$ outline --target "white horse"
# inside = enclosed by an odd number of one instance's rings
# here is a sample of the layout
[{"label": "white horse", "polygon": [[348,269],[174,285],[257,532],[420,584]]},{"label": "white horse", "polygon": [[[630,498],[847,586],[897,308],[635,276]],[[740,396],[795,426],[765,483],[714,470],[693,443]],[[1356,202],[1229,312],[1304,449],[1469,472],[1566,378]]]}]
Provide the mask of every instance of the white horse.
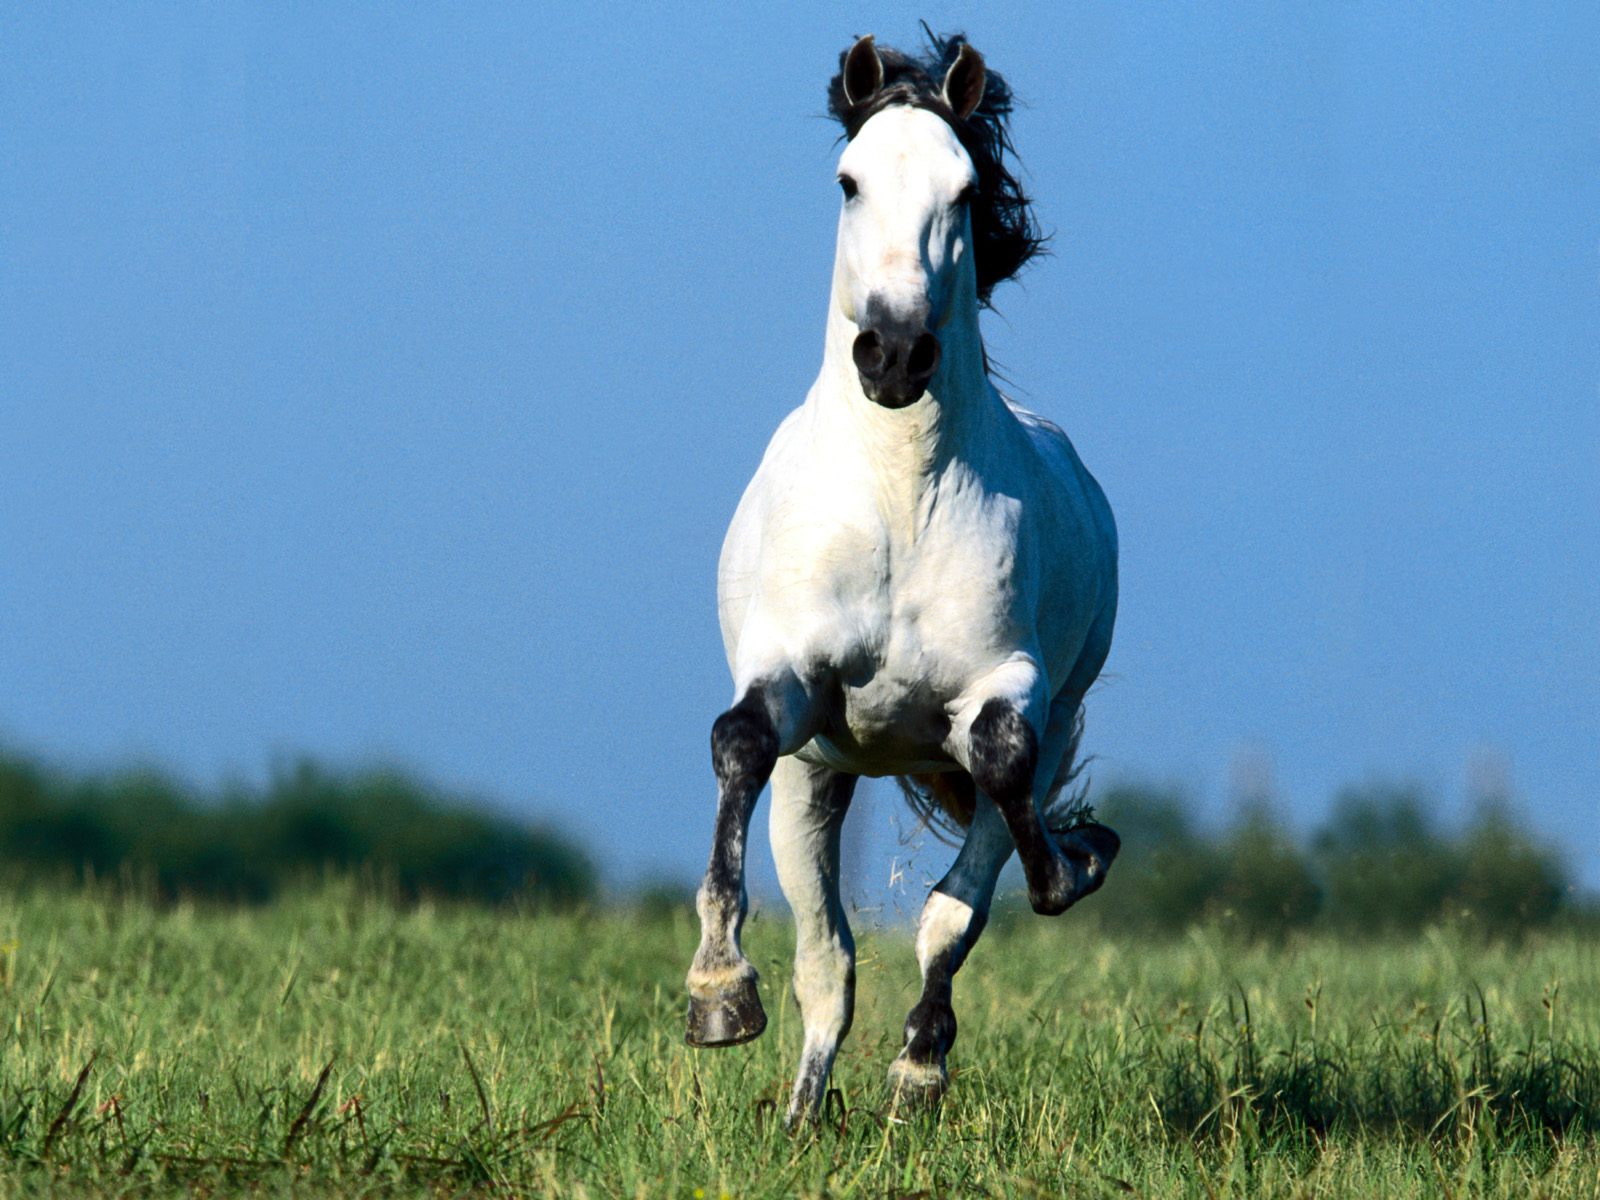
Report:
[{"label": "white horse", "polygon": [[849,138],[837,169],[843,197],[821,372],[804,403],[781,424],[731,523],[719,563],[719,614],[735,685],[733,706],[714,722],[711,751],[720,791],[711,857],[697,903],[703,937],[689,973],[688,1042],[699,1047],[740,1044],[766,1027],[753,969],[740,948],[747,827],[760,790],[772,779],[771,840],[781,883],[796,920],[795,990],[804,1022],[804,1046],[789,1113],[790,1122],[816,1114],[853,1011],[854,947],[838,893],[840,828],[858,776],[894,776],[966,831],[957,859],[925,903],[916,944],[924,985],[889,1077],[895,1093],[925,1102],[942,1096],[955,1029],[951,981],[982,929],[1002,865],[1018,850],[1035,911],[1055,915],[1100,885],[1119,843],[1107,827],[1062,819],[1085,696],[1110,648],[1117,596],[1115,527],[1106,499],[1060,429],[1004,399],[990,381],[978,323],[980,305],[1040,247],[1024,195],[1005,164],[1010,91],[960,35],[933,41],[932,57],[919,61],[861,38],[843,56],[829,99]]}]

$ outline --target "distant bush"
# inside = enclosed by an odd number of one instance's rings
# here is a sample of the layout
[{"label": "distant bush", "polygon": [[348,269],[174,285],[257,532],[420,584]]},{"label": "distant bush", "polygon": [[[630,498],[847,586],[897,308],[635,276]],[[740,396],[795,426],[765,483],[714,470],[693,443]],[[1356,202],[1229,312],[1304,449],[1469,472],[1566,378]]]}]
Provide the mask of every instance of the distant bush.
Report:
[{"label": "distant bush", "polygon": [[1099,805],[1100,816],[1122,836],[1122,847],[1101,900],[1092,901],[1111,924],[1147,930],[1176,929],[1203,922],[1217,922],[1257,935],[1310,924],[1320,912],[1322,889],[1305,856],[1264,808],[1252,807],[1218,837],[1200,833],[1177,794],[1121,787],[1109,793]]},{"label": "distant bush", "polygon": [[1545,924],[1576,906],[1577,888],[1562,858],[1530,836],[1505,807],[1491,806],[1481,810],[1460,845],[1461,862],[1459,880],[1450,898],[1462,917],[1491,928],[1507,929]]},{"label": "distant bush", "polygon": [[1312,840],[1312,851],[1327,886],[1327,916],[1330,923],[1352,932],[1381,933],[1443,918],[1460,873],[1459,849],[1434,828],[1419,793],[1405,788],[1370,788],[1346,791],[1336,799],[1330,818]]},{"label": "distant bush", "polygon": [[51,771],[17,755],[0,755],[0,871],[15,880],[123,876],[154,887],[159,894],[254,902],[269,899],[290,882],[327,871],[358,873],[405,899],[428,897],[567,905],[593,900],[597,891],[596,871],[584,852],[564,837],[483,812],[395,771],[335,772],[304,762],[280,774],[262,791],[234,790],[202,795],[159,773],[144,770],[86,777]]},{"label": "distant bush", "polygon": [[644,882],[631,891],[627,905],[640,920],[670,922],[686,916],[694,916],[696,909],[696,889],[684,882],[665,878],[656,878]]},{"label": "distant bush", "polygon": [[1454,923],[1504,935],[1566,918],[1593,917],[1580,901],[1566,864],[1515,821],[1505,801],[1485,801],[1465,828],[1450,834],[1434,824],[1423,797],[1412,788],[1380,787],[1349,790],[1339,796],[1327,821],[1304,846],[1292,838],[1264,805],[1253,805],[1230,827],[1213,834],[1197,827],[1179,795],[1157,789],[1122,787],[1109,791],[1097,804],[1101,818],[1122,836],[1122,849],[1105,889],[1086,906],[1107,926],[1144,931],[1177,931],[1199,923],[1221,924],[1259,937],[1317,925],[1360,936],[1410,932],[1431,924]]},{"label": "distant bush", "polygon": [[1513,820],[1505,801],[1483,803],[1466,829],[1453,837],[1443,833],[1432,823],[1422,797],[1410,789],[1372,788],[1343,793],[1336,802],[1331,817],[1314,839],[1313,850],[1329,890],[1328,921],[1352,932],[1385,932],[1443,920],[1467,922],[1498,933],[1546,923],[1559,914],[1573,887],[1563,863]]},{"label": "distant bush", "polygon": [[1219,842],[1220,880],[1213,906],[1215,916],[1250,933],[1257,934],[1297,928],[1310,924],[1319,914],[1323,890],[1306,856],[1273,818],[1269,810],[1260,806],[1247,809]]},{"label": "distant bush", "polygon": [[1144,930],[1180,928],[1203,920],[1216,895],[1222,875],[1219,848],[1197,830],[1181,797],[1172,792],[1123,788],[1111,791],[1097,803],[1098,816],[1118,832],[1123,844],[1103,890],[1089,904],[1110,924]]}]

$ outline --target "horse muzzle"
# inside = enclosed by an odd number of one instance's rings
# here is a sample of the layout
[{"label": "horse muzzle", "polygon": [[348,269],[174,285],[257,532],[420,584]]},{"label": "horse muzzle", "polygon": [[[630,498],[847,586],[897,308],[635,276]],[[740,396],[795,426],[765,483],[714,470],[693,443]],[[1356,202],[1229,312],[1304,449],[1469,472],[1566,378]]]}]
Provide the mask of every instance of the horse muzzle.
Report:
[{"label": "horse muzzle", "polygon": [[925,328],[878,325],[865,329],[854,341],[852,354],[864,393],[869,399],[886,408],[895,409],[906,407],[922,397],[939,366],[941,351],[937,337]]}]

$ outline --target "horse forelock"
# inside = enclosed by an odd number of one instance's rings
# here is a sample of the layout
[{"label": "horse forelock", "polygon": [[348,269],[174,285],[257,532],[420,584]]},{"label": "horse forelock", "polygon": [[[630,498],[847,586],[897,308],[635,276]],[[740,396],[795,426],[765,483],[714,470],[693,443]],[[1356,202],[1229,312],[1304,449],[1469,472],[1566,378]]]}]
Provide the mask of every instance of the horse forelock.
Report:
[{"label": "horse forelock", "polygon": [[829,113],[843,126],[846,139],[851,141],[870,118],[891,107],[910,106],[932,112],[948,124],[971,159],[977,178],[977,196],[972,205],[973,249],[978,298],[986,306],[996,285],[1017,275],[1026,263],[1043,251],[1047,239],[1039,230],[1030,201],[1008,159],[1017,159],[1007,124],[1015,103],[1011,89],[999,72],[986,68],[983,97],[967,120],[960,119],[944,100],[942,86],[946,74],[968,41],[962,32],[939,37],[924,25],[930,48],[926,56],[914,57],[891,47],[876,47],[883,69],[883,85],[859,103],[851,103],[845,92],[843,70],[848,48],[840,55],[840,69],[828,86]]}]

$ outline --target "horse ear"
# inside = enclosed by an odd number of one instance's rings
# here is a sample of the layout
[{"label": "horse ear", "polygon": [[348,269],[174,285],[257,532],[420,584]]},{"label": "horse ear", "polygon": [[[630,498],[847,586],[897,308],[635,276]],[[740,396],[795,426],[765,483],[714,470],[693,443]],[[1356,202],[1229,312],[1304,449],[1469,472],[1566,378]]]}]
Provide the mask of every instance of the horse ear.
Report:
[{"label": "horse ear", "polygon": [[982,55],[968,44],[963,43],[957,57],[948,70],[942,87],[943,99],[958,119],[965,120],[976,110],[983,98],[986,82],[986,68]]},{"label": "horse ear", "polygon": [[884,80],[884,71],[882,62],[875,47],[873,34],[860,37],[846,55],[842,70],[842,80],[846,100],[853,106],[863,103],[879,90]]}]

